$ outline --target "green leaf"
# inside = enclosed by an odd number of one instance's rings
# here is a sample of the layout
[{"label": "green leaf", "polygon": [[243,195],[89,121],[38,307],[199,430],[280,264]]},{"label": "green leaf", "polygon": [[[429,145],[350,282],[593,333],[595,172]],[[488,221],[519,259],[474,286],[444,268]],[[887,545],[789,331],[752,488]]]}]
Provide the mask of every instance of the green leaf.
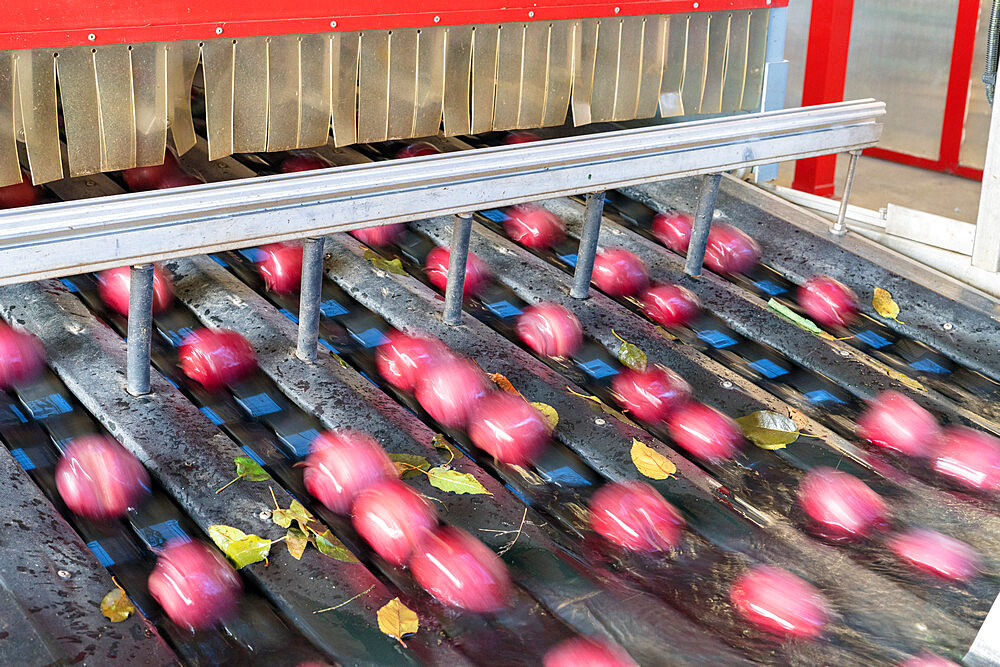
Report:
[{"label": "green leaf", "polygon": [[449,454],[450,460],[461,458],[462,454],[459,450],[451,445],[443,434],[438,433],[433,436],[432,443],[436,449],[441,450]]},{"label": "green leaf", "polygon": [[544,418],[548,426],[550,431],[554,430],[558,424],[559,420],[558,412],[551,406],[547,404],[539,402],[531,402],[530,405],[540,412]]},{"label": "green leaf", "polygon": [[786,416],[770,411],[758,411],[736,419],[736,421],[747,438],[759,447],[770,450],[783,448],[797,440],[800,435],[798,427],[793,420]]},{"label": "green leaf", "polygon": [[816,335],[829,335],[811,320],[800,315],[772,297],[767,304],[768,309],[800,328]]},{"label": "green leaf", "polygon": [[622,341],[617,354],[618,360],[624,365],[629,368],[640,372],[645,370],[648,362],[648,358],[645,352],[637,346],[626,341],[615,333],[615,336]]},{"label": "green leaf", "polygon": [[407,274],[401,263],[400,259],[396,258],[391,260],[388,260],[370,249],[366,249],[363,254],[363,258],[369,261],[377,268],[387,272],[402,275],[407,275]]},{"label": "green leaf", "polygon": [[315,533],[315,543],[320,552],[327,556],[339,561],[351,563],[359,562],[353,553],[336,537],[328,530],[323,533]]},{"label": "green leaf", "polygon": [[421,471],[427,471],[430,467],[430,463],[425,457],[416,455],[401,453],[388,453],[390,459],[395,463],[401,479],[417,476],[421,475]]},{"label": "green leaf", "polygon": [[291,556],[297,560],[301,558],[309,542],[307,535],[302,531],[296,528],[289,528],[285,542]]},{"label": "green leaf", "polygon": [[464,473],[441,466],[430,469],[427,473],[431,485],[441,490],[457,494],[492,495],[474,476],[468,473]]},{"label": "green leaf", "polygon": [[314,519],[313,515],[300,503],[294,499],[288,509],[277,509],[272,512],[272,522],[284,528],[290,528],[292,521],[298,521],[301,530],[305,531],[308,523]]},{"label": "green leaf", "polygon": [[254,460],[251,457],[239,456],[234,458],[237,474],[240,477],[253,481],[265,481],[270,479],[270,475]]},{"label": "green leaf", "polygon": [[252,534],[247,534],[236,528],[224,525],[211,525],[209,529],[209,535],[213,541],[235,565],[237,569],[253,563],[260,562],[268,557],[271,541]]}]

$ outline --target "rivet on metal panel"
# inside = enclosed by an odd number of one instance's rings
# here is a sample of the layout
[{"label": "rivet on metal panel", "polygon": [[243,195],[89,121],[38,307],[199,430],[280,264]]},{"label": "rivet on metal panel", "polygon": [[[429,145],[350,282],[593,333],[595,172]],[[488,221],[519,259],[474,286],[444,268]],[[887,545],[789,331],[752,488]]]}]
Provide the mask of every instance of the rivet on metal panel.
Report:
[{"label": "rivet on metal panel", "polygon": [[942,325],[942,329],[946,331],[951,331],[954,326],[951,322],[947,322]]},{"label": "rivet on metal panel", "polygon": [[734,384],[730,381],[726,380],[721,383],[722,387],[727,389],[732,387],[733,385]]},{"label": "rivet on metal panel", "polygon": [[534,17],[534,11],[529,11],[528,13],[528,17],[530,18]]},{"label": "rivet on metal panel", "polygon": [[330,22],[330,27],[332,28],[336,28],[337,26],[338,25],[336,20],[334,20]]},{"label": "rivet on metal panel", "polygon": [[88,40],[91,41],[95,41],[96,39],[96,35],[92,33],[88,35]]},{"label": "rivet on metal panel", "polygon": [[440,22],[440,16],[435,16],[434,19],[435,24]]},{"label": "rivet on metal panel", "polygon": [[220,27],[217,27],[215,31],[216,34],[219,35],[223,34],[223,29],[220,25]]},{"label": "rivet on metal panel", "polygon": [[615,7],[614,9],[614,13],[617,14],[620,12],[620,7]]},{"label": "rivet on metal panel", "polygon": [[72,575],[69,571],[64,569],[57,570],[57,574],[60,578],[64,579],[68,579],[72,577]]}]

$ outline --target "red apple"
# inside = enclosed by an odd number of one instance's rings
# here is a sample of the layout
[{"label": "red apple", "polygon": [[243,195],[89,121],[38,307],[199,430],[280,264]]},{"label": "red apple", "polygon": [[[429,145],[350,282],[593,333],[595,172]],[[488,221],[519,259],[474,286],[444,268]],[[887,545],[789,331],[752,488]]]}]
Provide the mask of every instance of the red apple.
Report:
[{"label": "red apple", "polygon": [[815,276],[810,278],[798,288],[797,293],[799,303],[811,319],[821,325],[829,327],[847,327],[855,318],[858,311],[858,299],[852,290],[845,285],[828,276]]},{"label": "red apple", "polygon": [[574,314],[566,308],[554,303],[544,302],[527,307],[517,318],[516,331],[520,339],[531,349],[539,355],[550,357],[569,357],[579,349],[583,342],[582,326]]},{"label": "red apple", "polygon": [[148,589],[173,622],[192,631],[209,628],[235,614],[242,591],[242,586],[239,576],[224,558],[213,549],[199,542],[175,539],[170,541],[159,554],[155,567],[148,579]]},{"label": "red apple", "polygon": [[547,423],[541,414],[523,398],[510,393],[497,391],[482,397],[471,409],[468,424],[468,433],[474,444],[501,462],[514,465],[525,465],[537,457],[548,443],[550,430]]},{"label": "red apple", "polygon": [[[429,280],[435,286],[442,290],[446,290],[450,253],[448,248],[436,247],[428,253],[425,262],[425,270]],[[489,269],[485,263],[473,253],[469,252],[466,264],[465,278],[463,296],[468,297],[476,293],[483,287],[490,277]]]},{"label": "red apple", "polygon": [[55,475],[57,488],[61,497],[71,511],[81,516],[96,520],[106,520],[124,516],[130,508],[135,506],[150,493],[150,479],[145,469],[138,460],[115,440],[107,436],[93,435],[73,439],[64,452],[57,465]]},{"label": "red apple", "polygon": [[984,492],[994,492],[1000,489],[1000,440],[984,433],[963,426],[948,426],[943,431],[939,445],[932,458],[932,468],[939,474],[959,485],[972,490]]},{"label": "red apple", "polygon": [[30,174],[22,171],[22,182],[6,186],[0,187],[0,209],[6,209],[23,207],[37,204],[40,198],[38,189],[32,185]]},{"label": "red apple", "polygon": [[284,242],[265,245],[261,249],[265,257],[257,266],[258,270],[265,282],[267,289],[282,294],[287,294],[297,291],[301,284],[302,254],[302,246],[297,243]]},{"label": "red apple", "polygon": [[835,538],[848,538],[855,539],[867,536],[872,530],[885,526],[888,520],[888,508],[880,496],[861,481],[850,474],[827,467],[820,466],[812,469],[800,482],[798,493],[799,504],[824,535]]},{"label": "red apple", "polygon": [[546,209],[533,204],[523,204],[510,209],[504,222],[504,230],[510,238],[517,243],[533,249],[547,249],[560,242],[565,238],[565,226],[561,219]]},{"label": "red apple", "polygon": [[634,481],[621,483],[607,483],[595,492],[590,501],[590,528],[610,541],[628,550],[651,553],[671,550],[680,543],[685,523],[679,512],[671,505],[651,486],[643,482]]},{"label": "red apple", "polygon": [[[112,269],[101,272],[98,278],[98,285],[99,293],[104,303],[113,310],[123,316],[128,316],[131,280],[131,268],[126,266]],[[153,274],[153,293],[152,310],[154,314],[164,311],[171,305],[173,298],[173,286],[171,280],[158,265],[154,265]]]},{"label": "red apple", "polygon": [[980,564],[979,555],[972,547],[960,541],[930,530],[912,530],[890,537],[888,544],[893,553],[906,563],[944,579],[953,581],[970,579],[977,574]]},{"label": "red apple", "polygon": [[692,215],[677,211],[667,213],[660,213],[655,216],[652,223],[652,232],[666,247],[680,254],[686,254],[693,228],[694,219]]},{"label": "red apple", "polygon": [[462,428],[466,425],[470,412],[475,404],[486,395],[490,387],[486,378],[478,366],[467,360],[455,358],[450,358],[430,365],[416,385],[416,399],[433,419],[446,428]]},{"label": "red apple", "polygon": [[738,577],[730,591],[730,599],[737,613],[759,629],[781,636],[804,639],[812,639],[821,635],[829,615],[828,605],[821,593],[814,587],[798,577],[782,569],[764,565],[756,565]]},{"label": "red apple", "polygon": [[169,173],[162,176],[155,185],[154,189],[169,189],[179,187],[203,184],[206,182],[199,177],[183,172]]},{"label": "red apple", "polygon": [[506,145],[511,145],[534,142],[540,140],[539,136],[533,133],[524,131],[513,131],[507,133],[502,141]]},{"label": "red apple", "polygon": [[437,526],[436,510],[423,496],[399,480],[387,480],[375,484],[360,493],[353,504],[351,512],[354,527],[376,552],[387,561],[397,566],[404,565],[423,538]]},{"label": "red apple", "polygon": [[290,173],[328,168],[332,166],[331,164],[318,155],[306,153],[293,153],[282,161],[278,167],[279,173]]},{"label": "red apple", "polygon": [[596,254],[592,276],[592,281],[600,290],[613,297],[626,296],[633,296],[645,289],[649,281],[647,270],[642,260],[629,251],[621,248],[609,248]]},{"label": "red apple", "polygon": [[430,364],[435,363],[449,355],[448,351],[440,341],[405,334],[397,330],[392,330],[386,334],[387,341],[378,347],[376,358],[377,367],[381,375],[393,386],[403,391],[412,392],[418,381],[426,372]]},{"label": "red apple", "polygon": [[395,156],[397,159],[438,154],[441,152],[436,146],[424,141],[419,141],[410,144],[401,149]]},{"label": "red apple", "polygon": [[668,418],[668,427],[671,436],[677,444],[698,458],[710,461],[719,461],[733,458],[742,446],[743,438],[738,425],[731,419],[717,410],[697,401],[689,401],[676,409]]},{"label": "red apple", "polygon": [[543,667],[637,667],[637,665],[626,652],[619,647],[604,640],[591,637],[575,637],[564,641],[547,651],[543,659]]},{"label": "red apple", "polygon": [[701,310],[701,303],[695,294],[686,288],[673,284],[658,284],[649,288],[642,294],[641,299],[645,314],[660,325],[668,328],[681,327],[687,325],[697,317]]},{"label": "red apple", "polygon": [[6,389],[31,382],[41,373],[45,366],[45,351],[39,340],[31,334],[14,329],[5,323],[0,322],[0,389]]},{"label": "red apple", "polygon": [[479,613],[500,611],[506,605],[510,595],[511,583],[506,567],[497,555],[484,544],[466,532],[450,526],[443,526],[424,539],[410,560],[410,568],[417,582],[436,599],[444,604]]},{"label": "red apple", "polygon": [[130,191],[135,192],[157,189],[160,182],[167,176],[182,173],[176,157],[170,150],[165,152],[163,164],[127,169],[121,172],[122,178]]},{"label": "red apple", "polygon": [[178,351],[181,369],[189,378],[200,383],[207,391],[214,391],[243,380],[256,372],[257,362],[255,351],[248,341],[237,332],[224,329],[212,329],[202,328],[194,331],[184,338]]},{"label": "red apple", "polygon": [[930,455],[941,436],[941,430],[934,416],[907,396],[894,391],[886,391],[875,397],[868,407],[857,419],[856,428],[858,435],[878,446],[893,450],[910,456],[923,457]]},{"label": "red apple", "polygon": [[310,452],[305,461],[304,482],[307,491],[332,511],[339,514],[348,514],[354,501],[361,492],[383,481],[397,479],[398,472],[394,464],[377,441],[365,434],[348,430],[334,432],[330,431],[322,433],[314,439],[310,446]]},{"label": "red apple", "polygon": [[708,237],[704,260],[704,265],[715,272],[723,274],[740,274],[747,273],[755,267],[761,257],[761,250],[757,243],[749,236],[740,230],[730,225],[716,221],[711,227]]},{"label": "red apple", "polygon": [[690,399],[692,392],[690,385],[681,377],[670,369],[650,364],[642,371],[626,368],[616,375],[612,382],[612,389],[621,405],[639,419],[648,422],[657,422],[667,419],[671,413]]},{"label": "red apple", "polygon": [[380,247],[390,245],[397,242],[405,229],[405,223],[393,223],[395,224],[382,225],[353,230],[349,232],[356,239],[370,246]]}]

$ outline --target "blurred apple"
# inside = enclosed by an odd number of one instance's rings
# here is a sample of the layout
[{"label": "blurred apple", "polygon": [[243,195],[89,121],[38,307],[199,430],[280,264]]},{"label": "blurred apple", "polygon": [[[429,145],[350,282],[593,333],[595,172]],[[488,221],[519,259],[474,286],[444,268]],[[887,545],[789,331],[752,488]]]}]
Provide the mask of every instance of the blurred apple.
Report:
[{"label": "blurred apple", "polygon": [[465,428],[470,412],[476,403],[486,395],[490,388],[487,379],[478,366],[468,360],[456,358],[448,358],[436,363],[432,363],[416,385],[416,399],[435,421],[447,428]]},{"label": "blurred apple", "polygon": [[27,384],[36,379],[45,367],[46,354],[40,341],[32,334],[14,329],[5,323],[0,322],[0,389],[9,389],[16,386]]},{"label": "blurred apple", "polygon": [[731,419],[717,410],[697,401],[689,401],[672,412],[668,418],[668,426],[670,435],[679,446],[700,459],[714,462],[734,458],[743,444],[743,437],[738,425]]},{"label": "blurred apple", "polygon": [[521,204],[510,209],[504,222],[504,230],[510,238],[517,243],[533,249],[547,249],[565,239],[565,225],[555,214],[542,207],[532,204]]},{"label": "blurred apple", "polygon": [[637,665],[623,649],[604,640],[591,637],[576,637],[564,641],[547,651],[543,659],[543,667],[637,667]]},{"label": "blurred apple", "polygon": [[820,592],[814,587],[787,571],[772,566],[756,565],[736,579],[730,591],[730,599],[737,613],[759,629],[781,636],[802,639],[814,639],[821,635],[829,615],[828,605]]},{"label": "blurred apple", "polygon": [[437,524],[436,511],[429,501],[420,494],[399,480],[387,480],[376,483],[359,493],[351,509],[353,524],[358,532],[379,555],[392,564],[398,566],[405,565],[416,547]]},{"label": "blurred apple", "polygon": [[386,334],[387,341],[377,348],[376,365],[382,377],[395,387],[403,391],[412,392],[415,388],[418,381],[432,364],[442,360],[450,355],[444,345],[438,341],[424,337],[407,335],[397,330],[392,330]]},{"label": "blurred apple", "polygon": [[558,304],[548,302],[544,302],[527,307],[517,318],[516,331],[522,342],[539,355],[549,357],[569,357],[579,349],[583,342],[582,326],[576,316],[566,308]]},{"label": "blurred apple", "polygon": [[183,339],[178,351],[181,370],[191,379],[200,383],[207,391],[215,391],[245,379],[254,373],[257,367],[257,361],[254,349],[246,339],[237,332],[224,329],[212,329],[202,328],[194,331]]},{"label": "blurred apple", "polygon": [[647,287],[649,280],[647,270],[644,263],[634,254],[627,250],[620,248],[608,248],[596,254],[592,276],[592,281],[600,290],[613,297],[630,296],[636,295]]},{"label": "blurred apple", "polygon": [[858,435],[878,446],[893,450],[910,456],[921,457],[929,456],[937,445],[942,432],[934,416],[910,398],[895,391],[886,391],[875,397],[864,412],[856,420],[856,430]]},{"label": "blurred apple", "polygon": [[610,541],[628,550],[652,553],[671,550],[680,543],[685,523],[679,512],[671,505],[651,486],[643,482],[612,482],[604,485],[593,494],[590,503],[590,528]]},{"label": "blurred apple", "polygon": [[473,443],[501,462],[513,465],[525,465],[537,457],[549,441],[549,427],[542,415],[523,398],[510,393],[497,391],[489,394],[478,400],[470,412],[468,431]]},{"label": "blurred apple", "polygon": [[[430,282],[440,290],[446,290],[450,255],[449,248],[437,247],[429,252],[425,260],[425,270]],[[470,251],[467,257],[463,296],[468,297],[479,292],[489,279],[490,275],[489,270],[485,263]]]},{"label": "blurred apple", "polygon": [[192,630],[205,630],[235,614],[242,591],[242,584],[237,574],[225,559],[213,549],[199,542],[174,539],[159,553],[155,567],[148,579],[148,589],[174,623]]},{"label": "blurred apple", "polygon": [[511,583],[506,567],[497,555],[484,544],[467,533],[454,527],[444,526],[425,538],[411,559],[410,568],[417,582],[436,599],[444,604],[479,613],[500,611],[507,604],[511,591]]},{"label": "blurred apple", "polygon": [[642,371],[626,368],[616,375],[612,382],[612,389],[622,406],[640,420],[653,423],[667,419],[671,413],[690,399],[692,392],[690,385],[682,378],[671,370],[650,364]]},{"label": "blurred apple", "polygon": [[115,440],[106,436],[92,435],[72,439],[56,466],[56,485],[61,497],[71,511],[81,516],[96,520],[106,520],[124,516],[131,507],[136,507],[150,492],[150,480],[147,472],[140,462]]},{"label": "blurred apple", "polygon": [[[127,266],[107,270],[100,273],[98,279],[98,285],[99,293],[104,303],[113,310],[123,316],[128,316],[130,295],[131,277],[131,268]],[[152,310],[153,314],[162,312],[170,306],[173,300],[173,286],[171,281],[158,264],[153,267],[153,291]]]},{"label": "blurred apple", "polygon": [[395,465],[378,442],[366,434],[348,430],[324,432],[317,436],[310,445],[310,452],[306,459],[303,480],[307,491],[331,511],[340,514],[348,514],[353,503],[360,493],[382,481],[395,479],[399,476]]},{"label": "blurred apple", "polygon": [[265,245],[260,249],[263,254],[263,259],[257,265],[258,271],[263,278],[267,289],[280,294],[288,294],[299,290],[301,283],[302,255],[302,246],[297,243],[283,242]]},{"label": "blurred apple", "polygon": [[880,496],[861,481],[850,474],[827,467],[820,466],[813,469],[805,475],[799,485],[798,502],[811,520],[815,522],[824,535],[835,538],[863,538],[877,528],[884,527],[888,520],[888,508]]},{"label": "blurred apple", "polygon": [[644,313],[663,327],[672,328],[686,326],[700,314],[701,308],[701,302],[694,293],[683,287],[672,284],[658,284],[647,289],[641,296]]},{"label": "blurred apple", "polygon": [[846,327],[855,319],[858,311],[858,299],[852,290],[845,285],[828,276],[813,276],[799,287],[797,293],[799,303],[805,311],[809,318],[821,325],[829,327]]}]

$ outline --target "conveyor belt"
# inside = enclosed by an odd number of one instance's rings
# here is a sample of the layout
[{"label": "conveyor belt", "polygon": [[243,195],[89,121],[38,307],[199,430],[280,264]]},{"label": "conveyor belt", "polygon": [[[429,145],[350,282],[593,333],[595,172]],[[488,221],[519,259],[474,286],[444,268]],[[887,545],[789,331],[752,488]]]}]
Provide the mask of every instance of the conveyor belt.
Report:
[{"label": "conveyor belt", "polygon": [[[179,303],[156,318],[154,394],[136,400],[123,391],[125,321],[102,306],[91,275],[0,290],[2,313],[43,338],[55,374],[46,379],[73,408],[73,419],[59,424],[41,419],[0,429],[5,444],[40,441],[54,458],[61,434],[105,428],[140,457],[159,485],[155,511],[169,511],[193,534],[219,522],[275,539],[281,536],[260,512],[272,505],[268,485],[282,506],[299,497],[362,561],[344,564],[309,550],[300,562],[274,547],[269,564],[244,568],[252,613],[270,614],[279,628],[262,653],[254,653],[255,634],[228,630],[186,641],[155,611],[140,605],[182,661],[209,662],[214,650],[256,661],[283,645],[348,664],[538,663],[547,647],[578,632],[611,638],[644,664],[733,664],[743,659],[785,664],[895,664],[926,649],[960,660],[1000,588],[1000,519],[993,499],[954,493],[922,470],[865,450],[853,435],[853,421],[865,400],[887,387],[905,391],[944,419],[997,431],[989,367],[970,363],[952,337],[887,323],[894,347],[887,353],[850,341],[828,342],[799,330],[768,313],[753,282],[683,278],[680,260],[648,238],[636,202],[618,194],[611,199],[601,243],[629,247],[647,262],[655,279],[682,281],[700,294],[709,312],[692,330],[665,336],[628,301],[616,302],[599,293],[583,303],[567,297],[572,264],[558,252],[535,254],[503,238],[499,211],[483,211],[475,227],[472,248],[498,277],[479,298],[469,299],[461,327],[442,324],[440,295],[428,288],[421,266],[427,250],[450,239],[450,219],[413,223],[399,246],[377,251],[400,260],[410,276],[389,275],[362,258],[365,247],[346,235],[328,238],[321,343],[328,349],[314,365],[294,359],[296,297],[266,292],[255,269],[255,250],[171,262]],[[516,603],[505,613],[483,617],[446,610],[419,589],[409,574],[378,559],[345,521],[310,500],[293,465],[304,455],[310,434],[324,428],[363,428],[392,451],[423,456],[438,464],[449,458],[431,443],[437,431],[466,453],[449,464],[474,476],[493,496],[440,494],[422,478],[407,480],[436,499],[443,520],[472,532],[504,557],[517,585]],[[383,383],[373,364],[373,348],[390,327],[431,333],[490,372],[501,372],[530,400],[551,404],[560,414],[555,445],[531,467],[503,466],[474,448],[464,432],[440,428],[414,400]],[[733,463],[706,464],[689,461],[659,426],[626,424],[580,395],[594,395],[614,407],[608,379],[621,369],[613,330],[692,382],[696,397],[735,417],[765,408],[792,415],[809,434],[780,452],[750,449]],[[891,557],[881,537],[858,544],[831,543],[811,534],[793,496],[800,478],[816,465],[831,465],[859,476],[892,505],[892,528],[927,526],[963,540],[983,554],[984,573],[967,584],[946,584],[905,569]],[[612,550],[586,529],[585,506],[594,489],[612,480],[643,479],[627,456],[633,437],[671,458],[679,471],[652,484],[682,511],[690,527],[679,550],[662,560]],[[837,612],[821,642],[781,642],[749,628],[728,609],[728,588],[734,577],[754,562],[783,566],[822,588]],[[178,374],[174,348],[187,329],[201,324],[234,328],[249,338],[258,352],[261,372],[222,395],[210,395]],[[584,349],[570,361],[541,360],[520,345],[510,325],[525,303],[554,300],[576,312],[587,335]],[[402,646],[375,626],[374,610],[399,595],[421,616],[421,630]],[[214,180],[269,172],[281,155],[209,163],[197,149],[185,159]],[[241,483],[218,495],[213,492],[232,478],[234,455],[257,456],[274,478],[271,484]],[[926,363],[910,369],[931,391],[918,391],[886,373],[884,367],[903,369],[908,348],[950,371],[929,378]],[[654,208],[688,207],[692,197],[689,181],[673,188],[629,193]],[[119,190],[111,178],[95,177],[53,186],[62,197],[92,196]],[[386,158],[399,147],[392,144],[318,151],[340,163]],[[781,263],[781,244],[753,232],[780,287],[802,278]],[[936,295],[979,336],[990,317]],[[923,288],[901,280],[882,283],[906,310]],[[564,199],[546,204],[567,219],[571,236],[578,233],[579,205]],[[754,352],[787,370],[789,377],[766,377],[752,368]],[[716,347],[697,334],[711,328],[738,341],[734,346]],[[117,578],[136,600],[145,594],[135,573]],[[742,196],[719,199],[730,218],[748,206]],[[69,541],[86,542],[89,528],[71,517]],[[37,398],[23,390],[9,400],[20,404]],[[130,519],[130,535],[142,535],[141,519]],[[43,476],[33,479],[51,496]],[[326,614],[314,611],[348,603]]]}]

